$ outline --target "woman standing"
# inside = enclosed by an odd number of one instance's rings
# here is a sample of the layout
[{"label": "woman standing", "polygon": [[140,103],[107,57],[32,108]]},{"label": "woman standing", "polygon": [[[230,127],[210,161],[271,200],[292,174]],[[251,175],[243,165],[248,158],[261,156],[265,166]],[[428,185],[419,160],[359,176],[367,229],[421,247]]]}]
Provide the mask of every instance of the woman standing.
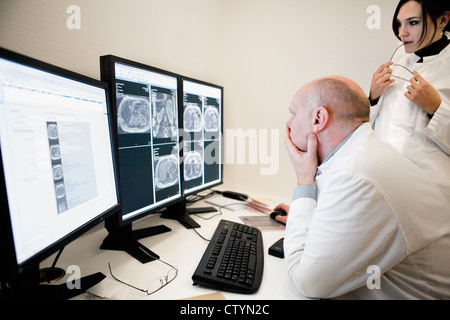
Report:
[{"label": "woman standing", "polygon": [[[426,171],[440,188],[450,203],[450,41],[446,33],[449,29],[450,9],[450,2],[439,0],[401,0],[396,9],[393,19],[393,30],[395,35],[403,44],[395,50],[390,61],[380,66],[373,76],[369,97],[371,101],[371,122],[375,130],[383,140],[393,145],[397,150]],[[403,46],[404,51],[398,50]]]}]

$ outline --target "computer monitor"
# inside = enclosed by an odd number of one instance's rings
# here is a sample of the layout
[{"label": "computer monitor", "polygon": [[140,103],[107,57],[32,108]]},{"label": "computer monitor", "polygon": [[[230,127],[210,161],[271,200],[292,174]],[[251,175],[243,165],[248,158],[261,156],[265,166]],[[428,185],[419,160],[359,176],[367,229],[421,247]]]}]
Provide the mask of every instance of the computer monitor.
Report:
[{"label": "computer monitor", "polygon": [[183,116],[182,121],[183,127],[183,149],[184,195],[189,195],[222,184],[223,164],[223,109],[223,87],[192,79],[182,78],[183,102]]},{"label": "computer monitor", "polygon": [[1,150],[0,189],[2,265],[2,281],[8,282],[12,287],[36,287],[39,282],[39,263],[112,214],[121,210],[116,177],[116,158],[111,127],[111,113],[108,101],[107,84],[22,55],[5,49],[0,49],[0,146]]},{"label": "computer monitor", "polygon": [[190,196],[223,183],[223,87],[203,81],[183,76],[181,82],[182,93],[179,105],[180,110],[183,157],[182,165],[183,169],[183,200],[167,208],[167,213],[163,217],[177,219],[188,228],[195,228],[200,227],[196,222],[188,217],[189,214],[216,211],[215,207],[202,207],[186,208],[186,199]]},{"label": "computer monitor", "polygon": [[131,60],[110,55],[100,57],[101,79],[110,84],[117,143],[122,211],[109,218],[105,224],[109,234],[102,244],[101,249],[124,250],[143,263],[156,259],[160,257],[137,241],[143,238],[171,230],[163,225],[136,230],[132,230],[132,222],[149,214],[156,213],[171,204],[182,199],[182,183],[179,140],[179,116],[178,111],[179,75]]}]

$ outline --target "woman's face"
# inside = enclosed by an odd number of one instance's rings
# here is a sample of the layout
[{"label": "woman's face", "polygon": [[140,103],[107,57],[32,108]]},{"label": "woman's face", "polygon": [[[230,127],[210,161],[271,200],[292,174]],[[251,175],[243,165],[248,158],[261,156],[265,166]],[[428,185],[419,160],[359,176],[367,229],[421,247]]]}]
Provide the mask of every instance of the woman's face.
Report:
[{"label": "woman's face", "polygon": [[397,18],[400,26],[399,29],[399,36],[404,45],[404,49],[406,53],[412,53],[417,51],[440,39],[441,35],[440,31],[434,31],[434,26],[430,19],[427,19],[428,23],[427,30],[424,41],[420,42],[425,21],[422,15],[422,5],[415,1],[407,1],[400,9]]}]

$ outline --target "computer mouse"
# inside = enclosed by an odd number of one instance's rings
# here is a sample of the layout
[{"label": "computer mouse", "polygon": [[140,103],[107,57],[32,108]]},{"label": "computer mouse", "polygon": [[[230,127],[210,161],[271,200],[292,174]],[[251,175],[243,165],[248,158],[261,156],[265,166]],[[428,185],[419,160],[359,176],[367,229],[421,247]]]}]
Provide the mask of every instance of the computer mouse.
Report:
[{"label": "computer mouse", "polygon": [[274,218],[279,215],[284,216],[288,215],[287,214],[284,210],[279,210],[281,209],[274,211],[271,213],[270,212],[270,216],[272,219],[276,219]]}]

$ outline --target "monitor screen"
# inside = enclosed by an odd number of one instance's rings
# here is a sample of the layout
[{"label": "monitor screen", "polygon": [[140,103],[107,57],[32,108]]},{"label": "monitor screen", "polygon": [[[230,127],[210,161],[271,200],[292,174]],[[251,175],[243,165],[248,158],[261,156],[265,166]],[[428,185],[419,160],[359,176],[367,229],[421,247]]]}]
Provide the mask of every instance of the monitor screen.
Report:
[{"label": "monitor screen", "polygon": [[0,48],[0,136],[2,181],[1,198],[8,200],[1,204],[2,215],[8,212],[15,259],[14,264],[20,266],[33,260],[45,258],[69,241],[106,216],[120,209],[116,178],[115,153],[113,147],[107,89],[107,84],[41,62]]},{"label": "monitor screen", "polygon": [[180,164],[178,108],[178,76],[141,64],[112,56],[101,57],[102,65],[102,78],[110,83],[112,92],[111,100],[116,109],[115,113],[118,144],[120,183],[122,202],[122,221],[135,220],[143,215],[160,208],[175,200],[180,199],[182,195],[181,185]]},{"label": "monitor screen", "polygon": [[111,55],[100,57],[101,76],[111,87],[110,95],[112,105],[115,109],[114,114],[119,166],[119,182],[121,193],[122,212],[107,219],[105,225],[108,231],[108,235],[101,245],[101,249],[125,251],[143,263],[158,259],[158,255],[139,243],[139,239],[170,231],[168,227],[161,225],[132,231],[132,222],[149,214],[155,213],[182,199],[182,181],[179,139],[180,135],[179,128],[178,100],[180,79],[178,75],[137,62]]},{"label": "monitor screen", "polygon": [[199,224],[188,215],[193,214],[204,213],[217,211],[216,207],[189,207],[190,196],[223,183],[223,87],[188,77],[181,77],[182,94],[180,98],[179,109],[181,128],[181,145],[183,157],[182,161],[183,200],[168,207],[161,217],[177,220],[187,228],[200,228]]},{"label": "monitor screen", "polygon": [[182,82],[183,94],[182,118],[183,130],[183,162],[184,194],[189,195],[196,192],[207,189],[222,183],[222,179],[223,167],[222,163],[223,145],[222,127],[223,121],[222,113],[223,91],[222,87],[197,80],[184,78]]}]

